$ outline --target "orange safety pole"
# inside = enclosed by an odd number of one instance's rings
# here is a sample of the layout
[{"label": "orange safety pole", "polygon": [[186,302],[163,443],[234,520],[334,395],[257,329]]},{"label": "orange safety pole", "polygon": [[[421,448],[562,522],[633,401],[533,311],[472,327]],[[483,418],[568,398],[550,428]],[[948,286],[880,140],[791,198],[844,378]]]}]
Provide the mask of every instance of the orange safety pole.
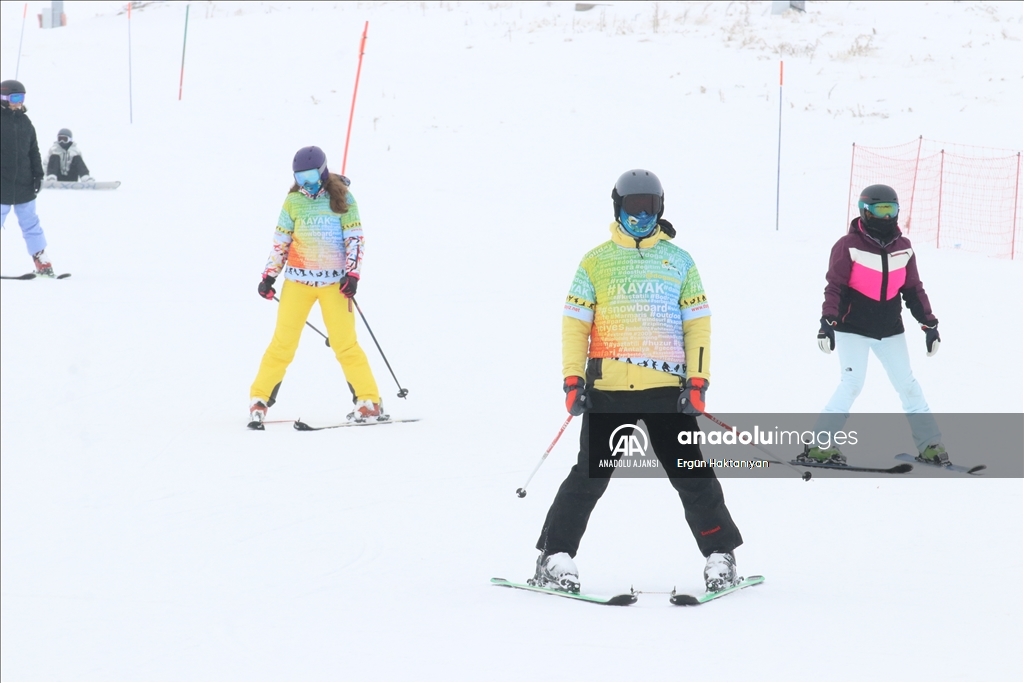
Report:
[{"label": "orange safety pole", "polygon": [[850,219],[849,210],[852,203],[853,176],[854,174],[855,165],[856,143],[852,143],[851,164],[850,182],[849,184],[846,220],[844,225],[847,230],[849,229]]},{"label": "orange safety pole", "polygon": [[184,33],[182,57],[180,74],[179,87],[178,100],[181,101],[183,88],[183,80],[185,64],[185,57],[187,42],[187,31],[189,16],[190,4],[186,4],[186,12]]},{"label": "orange safety pole", "polygon": [[907,234],[910,234],[912,223],[915,193],[916,193],[916,182],[918,175],[921,151],[923,140],[923,135],[919,135],[919,142],[915,164],[911,195],[907,221],[904,227]]},{"label": "orange safety pole", "polygon": [[1018,190],[1020,183],[1021,157],[1021,153],[1017,152],[1017,167],[1015,181],[1014,204],[1011,241],[1011,260],[1015,258],[1015,253],[1017,217],[1017,208],[1019,199]]},{"label": "orange safety pole", "polygon": [[356,76],[347,129],[345,143],[343,161],[340,174],[344,175],[346,170],[348,153],[355,106],[364,54],[368,31],[368,20],[364,25],[364,30],[361,38],[359,50],[359,57]]}]

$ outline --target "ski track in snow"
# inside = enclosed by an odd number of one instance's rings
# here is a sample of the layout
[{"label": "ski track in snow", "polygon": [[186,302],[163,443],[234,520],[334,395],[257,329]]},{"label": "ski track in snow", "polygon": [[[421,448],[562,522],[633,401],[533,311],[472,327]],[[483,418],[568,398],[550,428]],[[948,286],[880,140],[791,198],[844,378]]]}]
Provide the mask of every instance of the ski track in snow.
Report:
[{"label": "ski track in snow", "polygon": [[[56,31],[26,28],[19,73],[44,153],[59,128],[70,127],[95,178],[123,181],[115,192],[43,192],[37,205],[57,270],[75,274],[66,282],[3,282],[1,347],[2,679],[802,680],[1020,680],[1022,676],[1022,489],[1020,480],[727,480],[725,496],[747,542],[736,552],[742,574],[765,574],[767,583],[697,609],[670,608],[666,596],[646,595],[628,609],[605,608],[490,587],[492,575],[520,581],[532,574],[535,539],[550,501],[574,459],[579,427],[574,421],[521,500],[514,495],[563,420],[559,344],[561,303],[581,255],[607,237],[612,182],[626,168],[650,167],[666,185],[666,215],[699,266],[714,313],[714,378],[707,399],[714,412],[816,412],[834,389],[837,358],[818,353],[814,342],[829,247],[844,229],[851,143],[880,146],[926,138],[1018,150],[1023,146],[1020,3],[808,3],[808,14],[771,17],[768,3],[634,3],[573,13],[573,3],[193,3],[182,102],[176,101],[185,4],[151,5],[132,13],[133,123],[129,125],[126,18],[113,3],[68,3],[69,26]],[[409,396],[404,401],[360,323],[360,338],[393,416],[425,418],[420,423],[300,434],[283,424],[246,432],[247,391],[273,329],[276,308],[255,294],[297,147],[317,143],[340,167],[360,31],[371,23],[347,167],[369,245],[358,300]],[[916,244],[924,283],[942,325],[942,352],[926,359],[922,335],[908,323],[913,368],[936,412],[1022,412],[1022,260],[1003,261]],[[703,563],[666,482],[616,479],[593,515],[577,560],[586,592],[699,590]],[[348,393],[331,352],[308,330],[270,416],[330,424],[348,411]],[[774,230],[779,50],[786,59],[780,232]],[[856,409],[898,413],[899,402],[876,362]],[[22,3],[3,2],[0,52],[6,79],[17,57]],[[30,267],[13,213],[2,236],[1,272],[18,275]]]}]

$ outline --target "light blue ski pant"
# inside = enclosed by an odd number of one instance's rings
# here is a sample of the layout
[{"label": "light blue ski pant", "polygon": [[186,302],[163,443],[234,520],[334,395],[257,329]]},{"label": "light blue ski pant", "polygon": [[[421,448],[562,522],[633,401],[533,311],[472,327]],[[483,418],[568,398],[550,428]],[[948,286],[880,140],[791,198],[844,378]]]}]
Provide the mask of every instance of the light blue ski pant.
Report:
[{"label": "light blue ski pant", "polygon": [[869,351],[873,352],[884,368],[892,385],[898,392],[919,453],[924,451],[928,446],[941,442],[941,433],[925,399],[923,391],[912,373],[905,335],[901,334],[879,340],[851,333],[835,332],[836,346],[841,368],[841,382],[817,420],[814,432],[823,431],[831,433],[842,429],[854,402],[862,390],[866,376]]},{"label": "light blue ski pant", "polygon": [[0,204],[0,226],[4,225],[12,206],[16,215],[24,237],[29,254],[33,255],[45,249],[47,243],[35,209],[36,199],[31,201],[14,205]]}]

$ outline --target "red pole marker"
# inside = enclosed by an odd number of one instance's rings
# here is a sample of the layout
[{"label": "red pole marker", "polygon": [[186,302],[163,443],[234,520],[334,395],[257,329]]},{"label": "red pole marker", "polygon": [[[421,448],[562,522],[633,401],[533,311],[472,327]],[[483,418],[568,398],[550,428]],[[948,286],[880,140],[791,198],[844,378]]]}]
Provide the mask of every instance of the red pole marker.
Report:
[{"label": "red pole marker", "polygon": [[182,100],[183,82],[185,63],[185,53],[187,42],[187,31],[189,15],[190,4],[186,6],[186,12],[184,33],[182,57],[180,74],[179,87],[178,100]]},{"label": "red pole marker", "polygon": [[344,175],[346,170],[348,153],[358,88],[368,32],[368,20],[364,25],[364,30],[361,38],[359,50],[359,56],[356,76],[345,142],[343,161],[340,174]]}]

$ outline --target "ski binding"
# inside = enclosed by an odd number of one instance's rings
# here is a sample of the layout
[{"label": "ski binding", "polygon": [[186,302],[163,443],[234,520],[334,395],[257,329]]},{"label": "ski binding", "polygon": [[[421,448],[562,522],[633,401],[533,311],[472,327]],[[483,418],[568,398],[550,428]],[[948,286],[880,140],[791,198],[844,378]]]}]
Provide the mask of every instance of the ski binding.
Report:
[{"label": "ski binding", "polygon": [[678,594],[671,595],[670,600],[671,604],[679,606],[694,606],[703,604],[710,601],[748,587],[759,585],[765,581],[765,577],[760,575],[754,575],[741,580],[737,583],[721,590],[706,592],[700,595]]},{"label": "ski binding", "polygon": [[953,472],[964,473],[977,476],[981,474],[981,471],[988,467],[985,465],[977,465],[969,467],[965,466],[955,465],[951,463],[944,465],[937,464],[923,460],[919,456],[915,456],[907,453],[901,453],[895,456],[895,458],[902,461],[927,465],[929,467]]}]

